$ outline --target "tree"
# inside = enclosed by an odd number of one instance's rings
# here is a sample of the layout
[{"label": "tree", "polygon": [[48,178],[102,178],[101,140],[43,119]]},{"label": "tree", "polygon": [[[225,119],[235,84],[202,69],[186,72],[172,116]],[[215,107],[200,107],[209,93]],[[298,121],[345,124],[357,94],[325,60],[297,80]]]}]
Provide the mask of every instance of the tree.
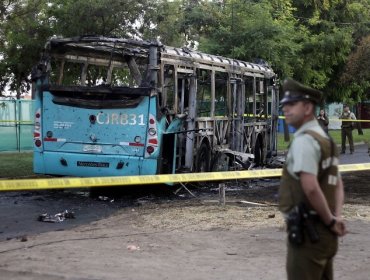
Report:
[{"label": "tree", "polygon": [[236,0],[234,1],[187,1],[183,8],[185,12],[182,32],[186,34],[189,41],[198,41],[200,50],[211,53],[248,61],[266,61],[276,69],[280,76],[285,76],[292,75],[294,71],[294,63],[301,49],[300,40],[301,42],[299,29],[295,25],[296,20],[292,16],[292,7],[289,1],[252,1]]},{"label": "tree", "polygon": [[172,1],[164,0],[160,0],[157,4],[157,8],[156,13],[151,16],[149,16],[151,24],[147,28],[143,28],[143,37],[147,39],[154,39],[158,38],[163,44],[178,47],[186,45],[186,35],[182,31],[182,26],[181,26],[184,21],[184,17],[183,6],[182,1],[176,0]]},{"label": "tree", "polygon": [[47,38],[54,35],[63,37],[86,35],[97,35],[154,39],[159,38],[165,45],[197,47],[202,51],[248,61],[267,61],[282,79],[289,76],[322,90],[328,94],[328,100],[338,100],[355,95],[360,99],[368,89],[366,79],[353,74],[364,65],[365,56],[357,53],[365,53],[360,46],[367,46],[367,37],[370,33],[370,6],[368,0],[155,0],[9,0],[0,2],[0,91],[7,85],[16,92],[18,97],[29,89],[29,76],[32,67],[37,61]]},{"label": "tree", "polygon": [[143,33],[151,24],[151,19],[156,9],[156,4],[149,0],[41,0],[23,0],[13,1],[9,0],[9,5],[0,4],[0,13],[2,17],[0,23],[1,30],[0,61],[0,80],[1,92],[7,86],[17,93],[17,98],[30,89],[30,75],[32,67],[38,60],[46,40],[52,36],[67,36],[96,35],[127,37],[141,37]]},{"label": "tree", "polygon": [[350,85],[350,96],[354,101],[359,102],[362,100],[369,99],[370,89],[370,35],[363,38],[360,42],[358,46],[349,56],[346,63],[345,70],[341,77],[341,83],[346,85]]},{"label": "tree", "polygon": [[149,0],[59,0],[54,0],[49,3],[47,11],[50,18],[53,18],[53,29],[56,35],[70,36],[87,35],[117,36],[122,37],[142,37],[143,29],[147,28],[150,23],[147,16],[151,16],[156,8],[156,3]]},{"label": "tree", "polygon": [[29,78],[31,70],[31,66],[39,58],[39,54],[42,48],[42,43],[50,35],[49,28],[45,23],[44,16],[40,11],[45,4],[43,0],[35,1],[9,1],[4,13],[0,24],[2,32],[1,34],[2,44],[0,47],[1,60],[0,69],[0,78],[1,92],[8,85],[9,89],[16,92],[18,99],[22,94],[30,90],[30,82]]},{"label": "tree", "polygon": [[296,77],[304,82],[311,84],[323,90],[327,95],[327,101],[341,101],[351,94],[350,84],[341,83],[339,78],[343,70],[348,56],[358,43],[360,38],[367,33],[370,19],[370,6],[368,0],[325,0],[321,1],[315,0],[294,0],[293,4],[296,8],[294,15],[306,32],[305,39],[302,43],[303,47],[300,57],[304,59],[304,64],[300,65],[295,71]]}]

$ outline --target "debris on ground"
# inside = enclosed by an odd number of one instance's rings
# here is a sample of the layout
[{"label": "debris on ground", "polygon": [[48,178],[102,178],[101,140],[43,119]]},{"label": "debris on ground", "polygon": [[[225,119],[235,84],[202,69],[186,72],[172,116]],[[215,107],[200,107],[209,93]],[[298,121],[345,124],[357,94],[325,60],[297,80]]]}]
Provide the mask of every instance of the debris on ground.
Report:
[{"label": "debris on ground", "polygon": [[105,196],[98,196],[98,200],[103,201],[108,201],[109,199],[109,202],[114,202],[114,199],[110,199],[109,197]]},{"label": "debris on ground", "polygon": [[129,251],[135,251],[140,250],[140,247],[136,245],[128,245],[127,248]]},{"label": "debris on ground", "polygon": [[239,203],[251,206],[269,207],[273,205],[269,204],[263,203],[260,203],[249,201],[248,201],[243,200],[239,201]]},{"label": "debris on ground", "polygon": [[62,222],[66,219],[74,219],[75,217],[74,212],[70,212],[67,210],[63,211],[65,212],[54,214],[56,215],[50,215],[46,213],[39,215],[37,220],[43,222],[55,223]]},{"label": "debris on ground", "polygon": [[18,239],[22,242],[27,242],[28,240],[27,236],[22,236]]}]

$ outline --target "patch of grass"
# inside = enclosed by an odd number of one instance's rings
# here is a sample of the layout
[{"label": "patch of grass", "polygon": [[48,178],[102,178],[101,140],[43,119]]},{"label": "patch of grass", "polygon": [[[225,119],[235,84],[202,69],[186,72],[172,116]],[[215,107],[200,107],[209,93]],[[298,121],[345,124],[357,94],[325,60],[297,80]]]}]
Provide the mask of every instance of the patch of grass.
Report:
[{"label": "patch of grass", "polygon": [[[357,129],[356,129],[354,130],[353,131],[353,135],[354,143],[359,143],[363,142],[367,144],[370,139],[370,129],[363,129],[363,135],[359,135]],[[284,140],[284,134],[282,133],[278,133],[278,151],[284,151],[288,149],[288,146],[290,142],[286,142]],[[329,134],[333,139],[336,144],[339,145],[341,144],[341,130],[331,130],[330,129]],[[293,139],[293,134],[290,134],[290,141]],[[348,141],[347,139],[347,143],[348,145]]]},{"label": "patch of grass", "polygon": [[[370,138],[370,129],[362,129],[363,133],[363,135],[359,135],[357,129],[356,129],[352,132],[354,143],[359,143],[361,142],[368,143],[368,142]],[[341,130],[331,130],[333,131],[329,131],[329,133],[334,140],[338,145],[341,144]],[[347,139],[347,143],[348,145],[348,141]]]},{"label": "patch of grass", "polygon": [[11,153],[0,153],[0,178],[13,178],[17,177],[30,176],[34,175],[33,170],[33,152],[13,152]]}]

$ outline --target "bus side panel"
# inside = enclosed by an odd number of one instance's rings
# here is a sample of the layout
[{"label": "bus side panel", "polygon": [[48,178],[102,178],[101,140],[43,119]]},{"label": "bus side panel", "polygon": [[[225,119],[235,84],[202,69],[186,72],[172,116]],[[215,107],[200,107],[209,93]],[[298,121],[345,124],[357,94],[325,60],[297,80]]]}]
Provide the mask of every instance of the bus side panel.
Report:
[{"label": "bus side panel", "polygon": [[43,153],[35,150],[33,154],[33,172],[39,174],[45,174],[45,169],[44,158]]},{"label": "bus side panel", "polygon": [[35,153],[37,164],[35,167],[35,173],[48,174],[62,174],[68,176],[98,177],[111,176],[123,176],[146,175],[151,175],[156,174],[157,168],[157,159],[144,159],[140,157],[121,156],[109,155],[96,155],[72,153],[50,152],[45,152],[43,153]]}]

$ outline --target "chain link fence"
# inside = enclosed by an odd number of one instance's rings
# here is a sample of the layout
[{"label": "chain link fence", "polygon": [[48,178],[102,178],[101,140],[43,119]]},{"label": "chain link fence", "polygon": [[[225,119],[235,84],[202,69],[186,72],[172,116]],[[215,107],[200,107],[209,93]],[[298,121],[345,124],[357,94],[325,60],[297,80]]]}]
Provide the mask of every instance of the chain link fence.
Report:
[{"label": "chain link fence", "polygon": [[33,136],[34,102],[33,100],[18,100],[11,98],[0,99],[0,152],[7,151],[28,151],[33,149]]}]

